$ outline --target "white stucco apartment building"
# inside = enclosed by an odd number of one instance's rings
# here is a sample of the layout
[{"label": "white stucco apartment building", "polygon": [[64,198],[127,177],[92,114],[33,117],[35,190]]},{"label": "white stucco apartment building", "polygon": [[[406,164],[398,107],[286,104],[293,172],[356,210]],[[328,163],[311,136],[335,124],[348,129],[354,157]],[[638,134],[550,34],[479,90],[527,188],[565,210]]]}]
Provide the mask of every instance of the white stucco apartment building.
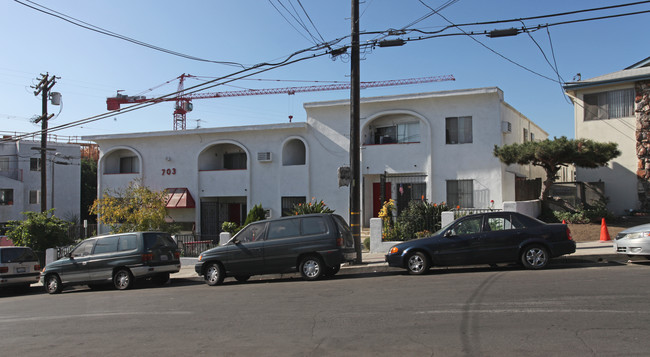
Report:
[{"label": "white stucco apartment building", "polygon": [[75,144],[48,142],[47,160],[44,166],[41,162],[40,151],[32,148],[40,148],[40,141],[21,140],[15,141],[10,141],[10,137],[0,143],[0,226],[11,220],[20,220],[24,219],[22,212],[29,211],[40,212],[41,172],[42,167],[46,170],[47,186],[47,209],[55,207],[55,216],[62,218],[80,217],[80,187],[81,183],[80,146]]},{"label": "white stucco apartment building", "polygon": [[[98,167],[98,188],[100,195],[107,190],[123,188],[135,179],[152,189],[172,191],[168,205],[170,218],[205,235],[217,235],[223,221],[244,221],[247,210],[259,203],[274,217],[279,217],[295,203],[322,200],[331,208],[347,218],[349,211],[349,187],[339,187],[337,168],[349,165],[349,100],[305,103],[307,122],[187,130],[93,136],[83,138],[99,144],[101,155]],[[367,226],[380,207],[380,182],[385,182],[384,198],[394,198],[401,209],[411,200],[425,199],[431,202],[443,202],[464,207],[501,207],[503,202],[515,200],[516,180],[543,177],[543,171],[532,166],[504,165],[492,154],[494,146],[547,138],[547,133],[505,102],[500,88],[485,88],[365,98],[361,100],[361,136],[362,222]]]},{"label": "white stucco apartment building", "polygon": [[575,137],[590,139],[599,142],[616,142],[622,154],[610,162],[607,166],[596,169],[575,168],[577,181],[590,182],[601,181],[605,183],[605,196],[609,198],[608,208],[616,214],[624,214],[632,210],[643,209],[647,211],[650,207],[650,120],[648,102],[650,95],[650,57],[622,70],[597,77],[567,84],[564,88],[566,92],[572,99],[574,106]]}]

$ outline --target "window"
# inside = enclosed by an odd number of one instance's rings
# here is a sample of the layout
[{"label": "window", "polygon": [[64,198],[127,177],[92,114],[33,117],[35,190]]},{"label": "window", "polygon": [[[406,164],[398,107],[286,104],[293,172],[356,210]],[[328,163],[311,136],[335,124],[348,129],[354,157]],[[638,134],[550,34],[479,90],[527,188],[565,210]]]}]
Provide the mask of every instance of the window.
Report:
[{"label": "window", "polygon": [[487,218],[487,222],[490,229],[490,231],[496,231],[525,228],[523,224],[514,217],[508,214],[502,214],[504,215],[492,216]]},{"label": "window", "polygon": [[138,167],[138,158],[135,156],[129,156],[127,157],[121,157],[120,160],[120,173],[137,173],[139,172]]},{"label": "window", "polygon": [[19,263],[28,262],[37,262],[38,260],[32,249],[19,247],[14,248],[4,249],[0,250],[0,262],[4,263],[21,262]]},{"label": "window", "polygon": [[39,158],[30,158],[30,171],[40,171],[41,169],[41,159]]},{"label": "window", "polygon": [[0,189],[0,205],[13,205],[13,189]]},{"label": "window", "polygon": [[450,117],[446,118],[446,144],[456,144],[471,143],[473,142],[472,131],[472,117],[468,116],[463,117]]},{"label": "window", "polygon": [[300,219],[289,219],[285,220],[271,222],[269,225],[268,239],[279,239],[283,238],[299,236],[300,234]]},{"label": "window", "polygon": [[306,149],[305,144],[301,140],[297,139],[292,139],[285,144],[283,148],[282,155],[282,162],[283,166],[305,165],[306,161]]},{"label": "window", "polygon": [[107,237],[98,239],[93,254],[99,254],[117,252],[119,236],[113,236],[111,237]]},{"label": "window", "polygon": [[420,142],[419,122],[413,122],[409,123],[402,123],[394,125],[376,128],[374,132],[374,144],[408,143],[413,143]]},{"label": "window", "polygon": [[301,219],[302,223],[302,235],[309,235],[322,234],[327,233],[328,229],[326,224],[322,217],[310,217]]},{"label": "window", "polygon": [[266,223],[255,223],[249,225],[237,234],[236,236],[239,241],[244,243],[257,241],[263,239],[263,235],[265,227],[266,227]]},{"label": "window", "polygon": [[603,92],[584,95],[584,121],[590,120],[607,119],[630,117],[634,116],[634,102],[635,92],[633,88],[613,91]]},{"label": "window", "polygon": [[224,169],[230,170],[241,169],[246,169],[246,153],[225,153],[224,156]]},{"label": "window", "polygon": [[288,197],[282,197],[281,199],[282,211],[282,216],[287,216],[292,215],[291,212],[292,212],[295,205],[301,204],[305,204],[306,202],[306,197],[302,196],[290,196]]},{"label": "window", "polygon": [[39,204],[40,202],[40,190],[30,190],[29,193],[29,204]]},{"label": "window", "polygon": [[89,240],[81,243],[70,253],[71,257],[80,257],[90,255],[92,251],[93,247],[95,243],[95,240]]},{"label": "window", "polygon": [[473,207],[473,180],[447,180],[447,202],[450,206],[454,207],[459,206],[465,208],[469,208]]},{"label": "window", "polygon": [[481,229],[482,217],[480,216],[476,217],[462,220],[454,225],[451,229],[453,235],[461,235],[481,233]]},{"label": "window", "polygon": [[530,141],[534,141],[535,139],[535,134],[531,132],[530,135]]},{"label": "window", "polygon": [[0,157],[0,171],[9,171],[9,167],[10,159],[7,157]]},{"label": "window", "polygon": [[118,251],[124,251],[135,250],[137,247],[137,239],[136,235],[127,235],[123,236],[119,237],[118,247]]},{"label": "window", "polygon": [[524,128],[523,131],[523,141],[524,143],[528,141],[528,129]]}]

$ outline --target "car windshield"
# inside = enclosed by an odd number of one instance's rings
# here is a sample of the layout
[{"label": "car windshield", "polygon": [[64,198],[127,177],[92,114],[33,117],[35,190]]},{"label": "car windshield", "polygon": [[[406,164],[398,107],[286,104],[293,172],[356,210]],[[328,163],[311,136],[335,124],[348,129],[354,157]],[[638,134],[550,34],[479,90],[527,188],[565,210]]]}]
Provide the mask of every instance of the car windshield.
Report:
[{"label": "car windshield", "polygon": [[8,249],[2,249],[0,255],[1,253],[0,261],[4,263],[18,262],[35,261],[39,260],[30,248],[10,248]]}]

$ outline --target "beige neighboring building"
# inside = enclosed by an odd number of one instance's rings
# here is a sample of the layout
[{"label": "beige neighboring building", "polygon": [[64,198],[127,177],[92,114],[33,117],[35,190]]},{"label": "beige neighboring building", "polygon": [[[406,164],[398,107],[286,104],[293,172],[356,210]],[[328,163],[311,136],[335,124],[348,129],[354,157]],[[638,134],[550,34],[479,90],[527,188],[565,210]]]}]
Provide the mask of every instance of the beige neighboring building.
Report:
[{"label": "beige neighboring building", "polygon": [[591,182],[601,181],[605,183],[605,194],[609,199],[608,208],[616,214],[623,214],[631,210],[650,209],[650,122],[648,105],[650,93],[650,57],[620,71],[581,81],[568,83],[564,87],[566,93],[571,97],[574,105],[575,137],[595,140],[599,142],[616,142],[622,154],[604,167],[596,169],[576,168],[576,181]]}]

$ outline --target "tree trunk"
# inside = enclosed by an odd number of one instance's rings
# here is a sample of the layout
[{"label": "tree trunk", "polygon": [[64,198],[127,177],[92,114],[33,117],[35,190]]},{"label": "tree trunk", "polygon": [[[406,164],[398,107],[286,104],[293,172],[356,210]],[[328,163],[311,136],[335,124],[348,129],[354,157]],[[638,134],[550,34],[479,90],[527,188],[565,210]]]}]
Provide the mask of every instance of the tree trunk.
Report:
[{"label": "tree trunk", "polygon": [[557,173],[559,170],[559,166],[558,168],[550,170],[551,169],[545,169],[546,173],[546,179],[543,181],[542,186],[542,191],[539,199],[542,201],[548,200],[549,196],[550,188],[555,181],[557,177]]}]

